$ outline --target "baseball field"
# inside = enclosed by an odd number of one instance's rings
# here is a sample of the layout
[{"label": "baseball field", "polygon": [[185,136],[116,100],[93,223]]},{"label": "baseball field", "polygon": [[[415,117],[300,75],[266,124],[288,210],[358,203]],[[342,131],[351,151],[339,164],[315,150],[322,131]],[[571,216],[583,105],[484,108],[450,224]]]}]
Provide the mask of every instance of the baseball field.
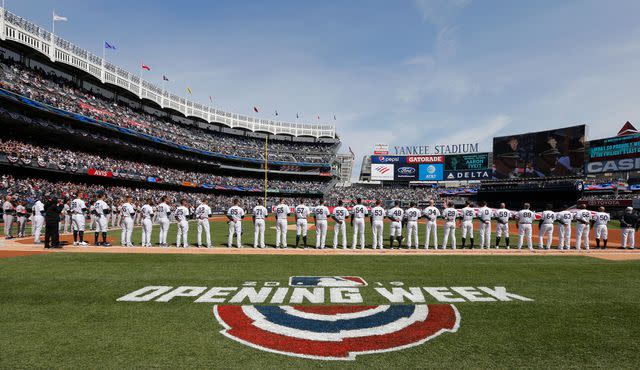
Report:
[{"label": "baseball field", "polygon": [[[438,255],[432,254],[384,255],[292,255],[271,253],[264,255],[123,253],[82,253],[81,248],[72,248],[80,253],[59,252],[0,258],[0,308],[5,319],[0,322],[1,368],[176,368],[335,368],[496,368],[636,368],[640,360],[638,345],[640,297],[640,260],[611,261],[573,253],[562,256],[524,253],[517,255]],[[221,222],[212,230],[218,247],[226,241]],[[426,318],[415,314],[427,310]]]}]

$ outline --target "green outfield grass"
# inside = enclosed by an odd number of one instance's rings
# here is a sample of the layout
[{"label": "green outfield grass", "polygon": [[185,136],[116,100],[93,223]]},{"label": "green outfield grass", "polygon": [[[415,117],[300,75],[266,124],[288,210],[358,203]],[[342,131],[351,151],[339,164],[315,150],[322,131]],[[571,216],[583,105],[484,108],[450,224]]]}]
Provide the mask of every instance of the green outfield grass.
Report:
[{"label": "green outfield grass", "polygon": [[[640,261],[613,262],[584,257],[450,256],[363,256],[169,255],[53,253],[45,255],[0,259],[0,351],[0,368],[242,368],[246,369],[338,367],[387,369],[405,368],[636,368],[640,360],[638,345],[640,297]],[[448,333],[419,346],[391,353],[358,356],[354,362],[324,362],[268,353],[234,342],[218,333],[222,328],[212,316],[212,304],[193,303],[194,298],[179,297],[167,303],[151,302],[116,302],[119,297],[148,285],[191,286],[239,286],[245,281],[277,281],[284,285],[292,275],[353,275],[363,277],[373,286],[378,282],[402,281],[407,286],[505,286],[510,291],[532,298],[534,302],[514,302],[456,303],[462,319],[458,333]],[[366,304],[381,304],[386,302],[369,289],[363,292]]]}]

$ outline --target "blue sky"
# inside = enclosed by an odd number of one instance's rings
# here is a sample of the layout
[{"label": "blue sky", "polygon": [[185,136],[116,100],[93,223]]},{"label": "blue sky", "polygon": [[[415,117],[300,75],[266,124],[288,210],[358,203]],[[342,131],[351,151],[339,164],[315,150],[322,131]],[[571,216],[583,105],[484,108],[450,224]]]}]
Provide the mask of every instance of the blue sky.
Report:
[{"label": "blue sky", "polygon": [[103,39],[119,47],[117,51],[108,53],[108,60],[136,72],[141,59],[153,68],[143,76],[160,84],[163,73],[171,79],[168,88],[184,96],[187,85],[193,89],[193,100],[208,104],[208,95],[213,96],[215,107],[250,115],[253,104],[261,107],[260,117],[271,118],[276,108],[282,119],[295,121],[296,111],[306,120],[316,123],[316,114],[331,122],[334,114],[345,152],[350,145],[360,159],[377,142],[399,145],[423,145],[479,141],[481,149],[490,150],[493,136],[587,123],[589,139],[614,135],[625,120],[640,124],[640,41],[640,1],[571,1],[411,0],[241,1],[174,1],[6,0],[7,9],[50,28],[52,9],[69,18],[69,22],[57,24],[57,34],[100,55]]}]

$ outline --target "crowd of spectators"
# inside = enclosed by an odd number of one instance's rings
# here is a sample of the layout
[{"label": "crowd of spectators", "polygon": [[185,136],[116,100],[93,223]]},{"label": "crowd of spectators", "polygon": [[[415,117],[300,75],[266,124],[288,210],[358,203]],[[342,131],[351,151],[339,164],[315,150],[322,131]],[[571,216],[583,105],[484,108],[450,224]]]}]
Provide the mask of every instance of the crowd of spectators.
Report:
[{"label": "crowd of spectators", "polygon": [[[69,80],[53,73],[49,73],[37,67],[29,68],[14,60],[0,55],[0,87],[63,110],[79,114],[166,140],[180,145],[221,154],[256,159],[264,159],[264,140],[208,131],[193,127],[188,128],[173,121],[134,109],[126,104],[103,98],[96,94],[77,87]],[[322,163],[331,163],[337,149],[335,144],[296,143],[273,140],[269,142],[268,161],[275,161]]]},{"label": "crowd of spectators", "polygon": [[[21,141],[0,139],[0,153],[5,153],[13,162],[26,158],[37,163],[52,164],[61,169],[74,168],[85,170],[92,169],[112,172],[113,176],[144,181],[149,177],[154,177],[156,182],[170,183],[180,185],[186,182],[194,184],[203,184],[249,188],[255,191],[264,191],[264,178],[218,176],[209,173],[189,171],[154,165],[142,162],[118,159],[90,153],[54,147],[35,145],[31,143]],[[324,182],[293,180],[271,180],[267,183],[269,188],[289,192],[323,192],[326,186]]]},{"label": "crowd of spectators", "polygon": [[338,200],[342,200],[347,204],[353,204],[357,198],[363,199],[363,202],[369,204],[373,203],[377,200],[386,201],[391,200],[414,201],[418,202],[430,199],[436,200],[439,197],[437,188],[423,187],[410,187],[406,186],[402,187],[385,186],[378,185],[374,186],[354,184],[352,186],[344,187],[336,187],[332,189],[325,196],[327,203],[332,205],[336,204]]}]

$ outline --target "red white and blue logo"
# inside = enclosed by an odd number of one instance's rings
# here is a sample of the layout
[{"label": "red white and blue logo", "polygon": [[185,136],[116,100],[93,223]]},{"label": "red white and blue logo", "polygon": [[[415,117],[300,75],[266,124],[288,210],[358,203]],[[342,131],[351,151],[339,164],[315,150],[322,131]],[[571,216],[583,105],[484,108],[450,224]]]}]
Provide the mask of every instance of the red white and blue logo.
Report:
[{"label": "red white and blue logo", "polygon": [[405,304],[400,305],[356,306],[272,306],[250,305],[217,305],[213,307],[214,316],[223,327],[222,334],[242,344],[269,352],[310,359],[327,360],[354,360],[357,355],[379,353],[400,350],[420,345],[446,332],[456,332],[460,324],[460,316],[455,306],[448,304]]},{"label": "red white and blue logo", "polygon": [[289,285],[296,287],[360,287],[367,286],[366,282],[363,278],[354,276],[292,276],[289,280]]}]

